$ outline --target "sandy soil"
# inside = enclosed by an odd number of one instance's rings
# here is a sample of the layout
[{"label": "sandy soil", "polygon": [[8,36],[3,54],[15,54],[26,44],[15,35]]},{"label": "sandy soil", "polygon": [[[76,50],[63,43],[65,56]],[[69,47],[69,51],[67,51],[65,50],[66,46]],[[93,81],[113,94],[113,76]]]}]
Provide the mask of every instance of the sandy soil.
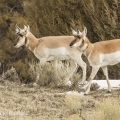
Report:
[{"label": "sandy soil", "polygon": [[[60,93],[65,93],[73,90],[73,88],[65,87],[48,87],[50,86],[44,87],[40,87],[38,86],[34,87],[31,85],[21,85],[17,83],[3,80],[5,81],[0,81],[0,120],[66,120],[70,119],[69,117],[74,114],[65,104],[65,95]],[[91,97],[95,100],[101,98],[101,96],[106,98],[109,97],[117,97],[120,95],[120,91],[119,89],[117,90],[113,90],[113,92],[111,94],[106,92],[106,90],[101,90],[91,91],[89,95],[87,95],[87,97]],[[81,90],[77,89],[79,93]]]}]

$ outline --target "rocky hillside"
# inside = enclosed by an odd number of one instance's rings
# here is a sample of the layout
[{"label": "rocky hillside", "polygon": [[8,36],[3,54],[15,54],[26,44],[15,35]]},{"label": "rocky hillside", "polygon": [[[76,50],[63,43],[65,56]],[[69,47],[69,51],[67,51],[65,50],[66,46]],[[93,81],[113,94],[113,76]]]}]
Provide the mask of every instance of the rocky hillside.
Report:
[{"label": "rocky hillside", "polygon": [[[71,31],[70,29],[71,25],[74,29],[76,24],[78,24],[81,31],[85,25],[86,26],[88,30],[88,34],[87,35],[89,39],[93,42],[104,40],[112,39],[116,38],[120,38],[120,0],[66,0],[33,0],[1,0],[0,3],[0,16],[1,14],[0,21],[0,64],[1,62],[0,70],[1,74],[3,70],[8,68],[9,67],[14,66],[18,72],[21,77],[21,79],[26,81],[27,83],[30,79],[29,76],[26,72],[29,66],[28,67],[28,62],[32,60],[36,60],[31,52],[25,48],[15,49],[14,50],[13,45],[15,42],[16,36],[14,33],[14,27],[16,23],[21,27],[23,27],[24,23],[26,25],[30,25],[31,29],[31,30],[36,37],[39,37],[53,35],[71,35]],[[117,66],[110,68],[109,67],[109,71],[112,75],[110,76],[112,79],[113,75],[115,79],[120,78],[120,76],[116,68],[120,67],[119,66],[118,64]]]}]

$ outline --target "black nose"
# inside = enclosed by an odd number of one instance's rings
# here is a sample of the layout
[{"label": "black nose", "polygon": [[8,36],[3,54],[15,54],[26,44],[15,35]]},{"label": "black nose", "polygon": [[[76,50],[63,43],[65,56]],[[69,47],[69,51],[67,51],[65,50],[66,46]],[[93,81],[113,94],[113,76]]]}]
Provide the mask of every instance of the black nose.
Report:
[{"label": "black nose", "polygon": [[69,46],[72,48],[72,44],[73,46],[72,42],[71,42]]},{"label": "black nose", "polygon": [[69,46],[72,47],[76,41],[76,39],[74,39],[70,44]]}]

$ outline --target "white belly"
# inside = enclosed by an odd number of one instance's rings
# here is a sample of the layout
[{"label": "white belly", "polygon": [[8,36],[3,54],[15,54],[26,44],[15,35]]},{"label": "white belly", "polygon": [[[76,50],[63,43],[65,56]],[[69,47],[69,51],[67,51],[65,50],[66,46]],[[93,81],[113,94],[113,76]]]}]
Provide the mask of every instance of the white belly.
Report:
[{"label": "white belly", "polygon": [[114,65],[120,62],[120,51],[116,52],[108,54],[101,54],[100,56],[100,60],[101,66]]},{"label": "white belly", "polygon": [[49,61],[52,60],[64,60],[69,58],[66,48],[62,47],[53,49],[46,48],[45,50],[45,54],[48,54],[49,55],[47,60]]},{"label": "white belly", "polygon": [[69,59],[69,55],[66,49],[67,48],[61,47],[57,48],[51,49],[50,48],[46,48],[38,53],[38,50],[37,53],[35,49],[34,52],[34,54],[39,60],[43,58],[46,58],[48,60],[46,61],[57,60],[62,60]]}]

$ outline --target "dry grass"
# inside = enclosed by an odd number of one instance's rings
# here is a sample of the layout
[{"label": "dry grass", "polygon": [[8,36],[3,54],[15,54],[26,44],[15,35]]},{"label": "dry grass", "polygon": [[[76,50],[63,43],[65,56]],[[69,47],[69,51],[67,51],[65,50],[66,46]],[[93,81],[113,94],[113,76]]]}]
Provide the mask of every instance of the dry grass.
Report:
[{"label": "dry grass", "polygon": [[75,95],[76,96],[70,95],[66,95],[65,98],[65,103],[68,108],[72,111],[76,111],[75,112],[80,110],[82,107],[82,102],[83,98],[79,96]]},{"label": "dry grass", "polygon": [[[41,86],[47,85],[51,83],[53,83],[57,86],[64,86],[69,79],[68,79],[69,77],[67,76],[71,75],[72,72],[75,67],[73,63],[74,62],[70,60],[68,61],[63,61],[65,62],[59,61],[57,61],[57,69],[54,64],[47,62],[42,68],[40,64],[41,63],[32,62],[29,64],[30,68],[29,71],[30,75],[34,81],[37,81],[37,84],[41,85],[39,86],[43,85]],[[79,75],[75,73],[74,73],[71,79],[72,83],[74,78],[74,81],[77,81],[81,79],[81,75],[79,73]]]},{"label": "dry grass", "polygon": [[91,117],[90,120],[119,120],[120,118],[120,104],[119,99],[112,98],[109,98],[105,99],[100,100],[102,101],[96,102],[96,108],[93,112]]},{"label": "dry grass", "polygon": [[45,119],[52,120],[63,120],[67,118],[70,110],[61,102],[64,100],[64,97],[60,96],[54,96],[54,92],[58,92],[60,90],[54,90],[50,88],[40,87],[42,88],[31,88],[27,86],[24,86],[18,85],[15,83],[8,81],[2,81],[0,85],[0,120],[29,120],[47,120]]},{"label": "dry grass", "polygon": [[120,106],[119,97],[116,98],[112,97],[101,97],[97,100],[96,100],[89,96],[80,96],[76,95],[74,96],[70,95],[66,95],[65,99],[65,103],[68,108],[70,109],[72,114],[69,117],[70,120],[99,120],[119,120],[120,118]]},{"label": "dry grass", "polygon": [[[66,87],[59,88],[53,87],[55,88],[44,87],[46,86],[42,87],[42,86],[38,88],[34,87],[30,87],[29,85],[21,85],[16,82],[14,82],[6,80],[0,80],[0,120],[44,120],[48,119],[49,120],[119,120],[120,112],[120,106],[119,97],[114,98],[109,96],[107,97],[100,96],[96,98],[96,96],[94,99],[94,95],[100,94],[102,91],[100,91],[92,96],[83,96],[61,95],[56,95],[56,93],[64,93],[68,91],[69,89],[64,88]],[[119,94],[119,90],[118,90],[112,95],[116,95]],[[104,94],[106,93],[101,93]]]},{"label": "dry grass", "polygon": [[[90,95],[86,96],[80,96],[78,92],[77,95],[63,94],[58,94],[61,93],[65,93],[72,90],[74,90],[69,87],[62,86],[57,87],[53,86],[55,87],[44,86],[47,85],[49,80],[50,80],[50,82],[55,80],[56,81],[56,77],[55,76],[50,73],[55,70],[51,67],[53,67],[50,63],[46,64],[46,69],[44,68],[41,70],[40,66],[36,66],[36,62],[35,64],[31,64],[31,75],[33,75],[33,78],[36,79],[38,72],[38,68],[40,72],[40,76],[38,80],[39,85],[44,85],[42,86],[33,86],[29,84],[23,85],[21,85],[19,81],[15,81],[13,77],[9,80],[4,79],[0,76],[0,120],[53,120],[119,120],[120,112],[120,104],[119,100],[120,90],[113,90],[113,92],[110,96],[106,94],[104,90],[98,90],[90,93]],[[60,81],[61,78],[63,82],[64,77],[69,73],[67,73],[67,69],[69,69],[69,66],[66,66],[66,68],[64,64],[63,68],[60,65],[60,72],[58,68],[58,71],[56,76],[60,79],[57,79],[60,84],[64,83]],[[79,78],[78,74],[74,74],[73,79]],[[7,74],[6,76],[7,78],[12,75]],[[62,73],[64,73],[63,77],[63,79],[62,79]],[[69,65],[68,62],[66,65]],[[61,70],[63,70],[64,67],[64,72]],[[47,84],[43,84],[41,83],[46,83]],[[81,92],[80,89],[79,92]],[[77,91],[72,91],[75,92]]]}]

